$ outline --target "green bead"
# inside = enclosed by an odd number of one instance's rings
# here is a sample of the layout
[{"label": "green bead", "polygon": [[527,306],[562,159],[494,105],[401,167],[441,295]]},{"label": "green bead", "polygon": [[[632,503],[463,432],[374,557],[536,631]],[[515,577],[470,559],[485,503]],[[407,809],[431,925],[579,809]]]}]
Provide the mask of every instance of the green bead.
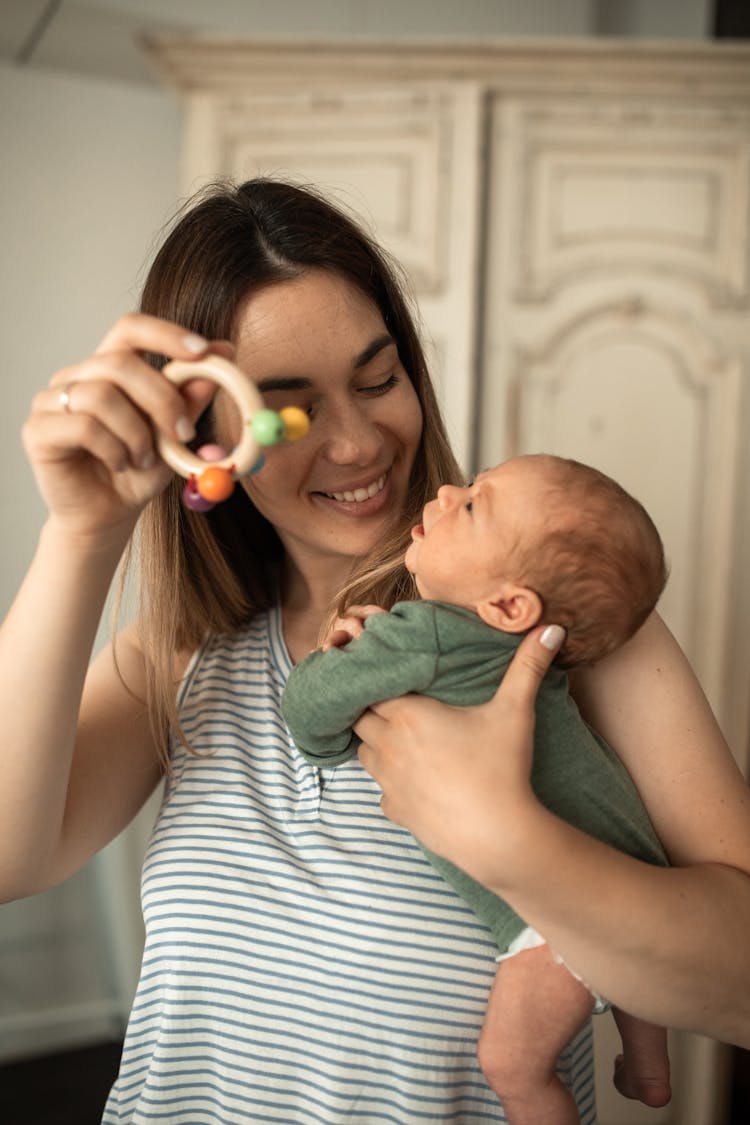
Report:
[{"label": "green bead", "polygon": [[285,434],[285,425],[283,420],[277,412],[269,409],[262,409],[255,413],[250,423],[253,436],[259,444],[266,446],[274,445],[282,440]]}]

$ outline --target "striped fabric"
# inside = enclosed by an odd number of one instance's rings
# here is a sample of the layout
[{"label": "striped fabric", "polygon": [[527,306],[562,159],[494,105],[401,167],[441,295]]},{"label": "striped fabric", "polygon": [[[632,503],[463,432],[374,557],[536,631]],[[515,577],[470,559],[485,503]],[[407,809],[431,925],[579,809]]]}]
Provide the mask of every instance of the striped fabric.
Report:
[{"label": "striped fabric", "polygon": [[[506,1119],[475,1063],[476,1044],[495,967],[495,949],[472,914],[432,869],[408,833],[383,818],[377,787],[356,761],[319,773],[297,753],[280,718],[279,697],[291,665],[282,640],[277,611],[258,617],[241,637],[215,639],[194,659],[182,690],[181,713],[187,734],[201,758],[176,747],[173,774],[143,867],[143,902],[147,934],[142,973],[126,1040],[121,1071],[104,1113],[104,1124],[234,1125],[271,1122],[293,1125],[497,1123]],[[584,1125],[595,1123],[591,1035],[587,1027],[561,1061],[561,1073],[577,1096]]]}]

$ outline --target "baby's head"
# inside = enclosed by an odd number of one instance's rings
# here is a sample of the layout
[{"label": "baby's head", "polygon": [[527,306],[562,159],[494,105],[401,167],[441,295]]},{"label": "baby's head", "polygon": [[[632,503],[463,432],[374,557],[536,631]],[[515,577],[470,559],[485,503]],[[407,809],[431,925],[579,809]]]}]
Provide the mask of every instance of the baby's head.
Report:
[{"label": "baby's head", "polygon": [[597,470],[574,461],[546,455],[516,457],[478,476],[467,489],[444,486],[424,511],[423,522],[415,531],[405,560],[423,597],[454,602],[476,611],[489,624],[508,632],[523,632],[538,623],[556,623],[565,627],[568,634],[559,659],[566,667],[593,663],[630,638],[654,609],[668,576],[660,536],[644,508],[613,480]]}]

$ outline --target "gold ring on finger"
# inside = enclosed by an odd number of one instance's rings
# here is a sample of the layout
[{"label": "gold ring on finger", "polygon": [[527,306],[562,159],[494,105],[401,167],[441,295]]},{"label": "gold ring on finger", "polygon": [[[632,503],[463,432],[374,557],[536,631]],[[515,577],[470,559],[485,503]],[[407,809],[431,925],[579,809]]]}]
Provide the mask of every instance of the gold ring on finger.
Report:
[{"label": "gold ring on finger", "polygon": [[69,383],[58,392],[58,403],[61,410],[66,413],[72,413],[71,397],[72,389],[74,385],[73,383]]}]

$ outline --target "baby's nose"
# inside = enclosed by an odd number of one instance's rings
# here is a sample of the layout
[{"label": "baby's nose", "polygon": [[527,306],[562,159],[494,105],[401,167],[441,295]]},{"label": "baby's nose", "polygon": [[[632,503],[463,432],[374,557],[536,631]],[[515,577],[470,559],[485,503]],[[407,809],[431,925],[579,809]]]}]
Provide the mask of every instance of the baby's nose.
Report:
[{"label": "baby's nose", "polygon": [[464,490],[459,487],[451,485],[442,485],[438,490],[437,496],[438,504],[441,510],[447,510],[457,502]]}]

